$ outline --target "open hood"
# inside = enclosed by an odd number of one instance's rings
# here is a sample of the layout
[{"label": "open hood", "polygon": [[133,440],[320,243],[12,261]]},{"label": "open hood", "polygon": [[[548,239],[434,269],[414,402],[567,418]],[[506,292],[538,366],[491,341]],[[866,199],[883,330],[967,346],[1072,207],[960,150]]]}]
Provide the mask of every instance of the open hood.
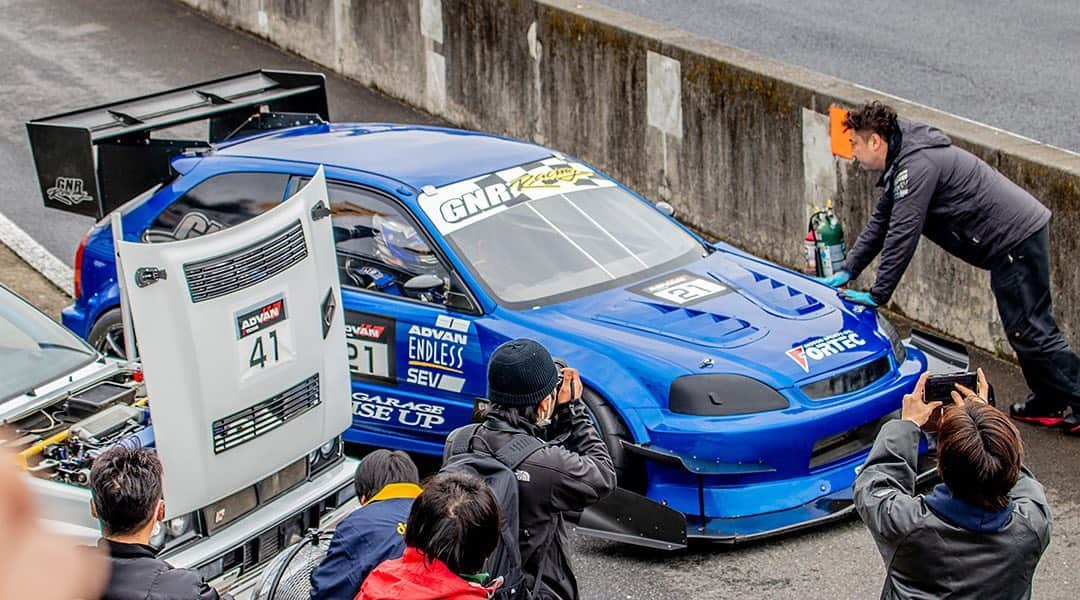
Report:
[{"label": "open hood", "polygon": [[282,205],[233,228],[195,239],[155,244],[120,242],[117,249],[119,271],[129,304],[145,376],[157,446],[165,471],[164,494],[169,517],[193,511],[251,484],[291,464],[350,426],[351,411],[343,315],[325,180],[321,167],[310,183]]}]

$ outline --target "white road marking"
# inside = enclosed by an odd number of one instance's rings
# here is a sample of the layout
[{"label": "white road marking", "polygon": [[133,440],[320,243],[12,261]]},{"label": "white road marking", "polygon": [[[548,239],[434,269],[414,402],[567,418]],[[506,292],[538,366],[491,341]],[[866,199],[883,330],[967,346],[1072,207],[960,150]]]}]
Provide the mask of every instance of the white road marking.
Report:
[{"label": "white road marking", "polygon": [[73,296],[73,269],[46,249],[6,216],[0,213],[0,242],[8,247],[37,271],[43,275],[69,296]]}]

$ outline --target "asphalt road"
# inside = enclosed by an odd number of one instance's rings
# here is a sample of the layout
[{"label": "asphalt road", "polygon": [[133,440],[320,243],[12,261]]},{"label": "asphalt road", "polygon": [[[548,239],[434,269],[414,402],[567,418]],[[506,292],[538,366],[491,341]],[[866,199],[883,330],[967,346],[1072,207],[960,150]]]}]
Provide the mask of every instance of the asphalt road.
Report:
[{"label": "asphalt road", "polygon": [[[53,0],[0,0],[0,106],[0,211],[61,260],[70,265],[79,241],[94,221],[90,218],[43,208],[24,124],[33,119],[260,68],[321,71],[320,67],[254,38],[216,25],[179,4],[161,0],[98,0],[92,2]],[[341,121],[435,122],[433,118],[392,99],[335,76],[327,76],[331,118]]]},{"label": "asphalt road", "polygon": [[1080,95],[1080,72],[1076,60],[1080,53],[1080,4],[1075,0],[1045,0],[1022,2],[1006,0],[924,0],[919,2],[823,0],[591,0],[762,55],[805,67],[1073,151],[1080,151],[1080,128],[1075,127],[1077,100]]},{"label": "asphalt road", "polygon": [[[6,109],[0,116],[0,164],[6,176],[0,179],[0,209],[66,261],[91,221],[42,208],[22,123],[31,118],[259,67],[310,69],[314,66],[254,39],[223,29],[179,6],[159,0],[143,0],[135,12],[128,1],[64,2],[57,0],[0,0],[0,54],[1,98]],[[798,535],[736,548],[701,545],[670,554],[574,536],[574,559],[584,599],[781,598],[876,598],[884,570],[871,540],[856,520]],[[1080,561],[1074,545],[1080,540],[1080,507],[1075,500],[1080,483],[1075,465],[1080,461],[1080,440],[1067,439],[1057,433],[1021,426],[1030,465],[1046,484],[1055,514],[1054,538],[1035,579],[1036,598],[1073,598]],[[330,77],[331,114],[339,119],[432,122],[431,118],[352,83]],[[54,315],[67,299],[42,281],[23,263],[0,246],[0,281],[23,293]],[[1023,397],[1023,383],[1015,366],[978,354],[974,364],[987,367],[1002,398]]]}]

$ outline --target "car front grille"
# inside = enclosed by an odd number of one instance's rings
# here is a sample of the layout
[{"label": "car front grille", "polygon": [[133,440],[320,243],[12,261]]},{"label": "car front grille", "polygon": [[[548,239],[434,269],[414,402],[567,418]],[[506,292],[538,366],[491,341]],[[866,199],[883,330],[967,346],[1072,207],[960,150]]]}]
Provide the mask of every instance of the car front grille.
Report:
[{"label": "car front grille", "polygon": [[213,422],[212,429],[214,453],[219,454],[250,441],[278,427],[313,408],[321,402],[318,372],[288,389],[268,399]]},{"label": "car front grille", "polygon": [[801,391],[808,397],[812,399],[820,399],[852,393],[865,388],[888,374],[890,370],[890,364],[887,356],[883,356],[875,360],[831,377],[801,386]]},{"label": "car front grille", "polygon": [[196,303],[215,298],[249,287],[276,275],[304,259],[308,253],[300,221],[296,221],[287,227],[256,243],[236,251],[213,258],[183,265],[192,302]]}]

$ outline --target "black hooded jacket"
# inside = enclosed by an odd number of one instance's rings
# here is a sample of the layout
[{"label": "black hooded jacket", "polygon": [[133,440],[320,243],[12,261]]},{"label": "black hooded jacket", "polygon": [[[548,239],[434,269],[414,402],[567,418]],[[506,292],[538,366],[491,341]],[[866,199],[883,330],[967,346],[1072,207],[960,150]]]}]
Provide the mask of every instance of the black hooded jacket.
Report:
[{"label": "black hooded jacket", "polygon": [[195,570],[174,568],[166,562],[157,558],[154,550],[149,546],[116,542],[103,539],[98,542],[99,548],[108,549],[111,566],[110,579],[100,600],[206,600],[233,599],[227,594],[221,597]]},{"label": "black hooded jacket", "polygon": [[[564,517],[564,512],[579,512],[611,493],[616,486],[616,473],[607,448],[579,400],[558,406],[552,425],[546,433],[535,425],[518,418],[508,418],[496,413],[490,413],[476,433],[494,453],[518,435],[532,435],[552,440],[551,444],[530,455],[522,464],[518,472],[519,500],[519,547],[527,585],[532,588],[537,577],[541,579],[535,597],[542,599],[576,600],[578,596],[577,582],[571,568]],[[446,446],[448,454],[454,437],[460,430],[450,433]]]},{"label": "black hooded jacket", "polygon": [[877,185],[884,189],[871,217],[848,254],[843,268],[856,278],[880,252],[881,257],[870,295],[879,306],[888,302],[915,252],[921,233],[951,254],[979,268],[992,270],[1016,246],[1049,223],[1050,211],[1027,192],[974,155],[951,144],[951,140],[937,128],[899,118],[899,139],[891,140],[885,170]]}]

